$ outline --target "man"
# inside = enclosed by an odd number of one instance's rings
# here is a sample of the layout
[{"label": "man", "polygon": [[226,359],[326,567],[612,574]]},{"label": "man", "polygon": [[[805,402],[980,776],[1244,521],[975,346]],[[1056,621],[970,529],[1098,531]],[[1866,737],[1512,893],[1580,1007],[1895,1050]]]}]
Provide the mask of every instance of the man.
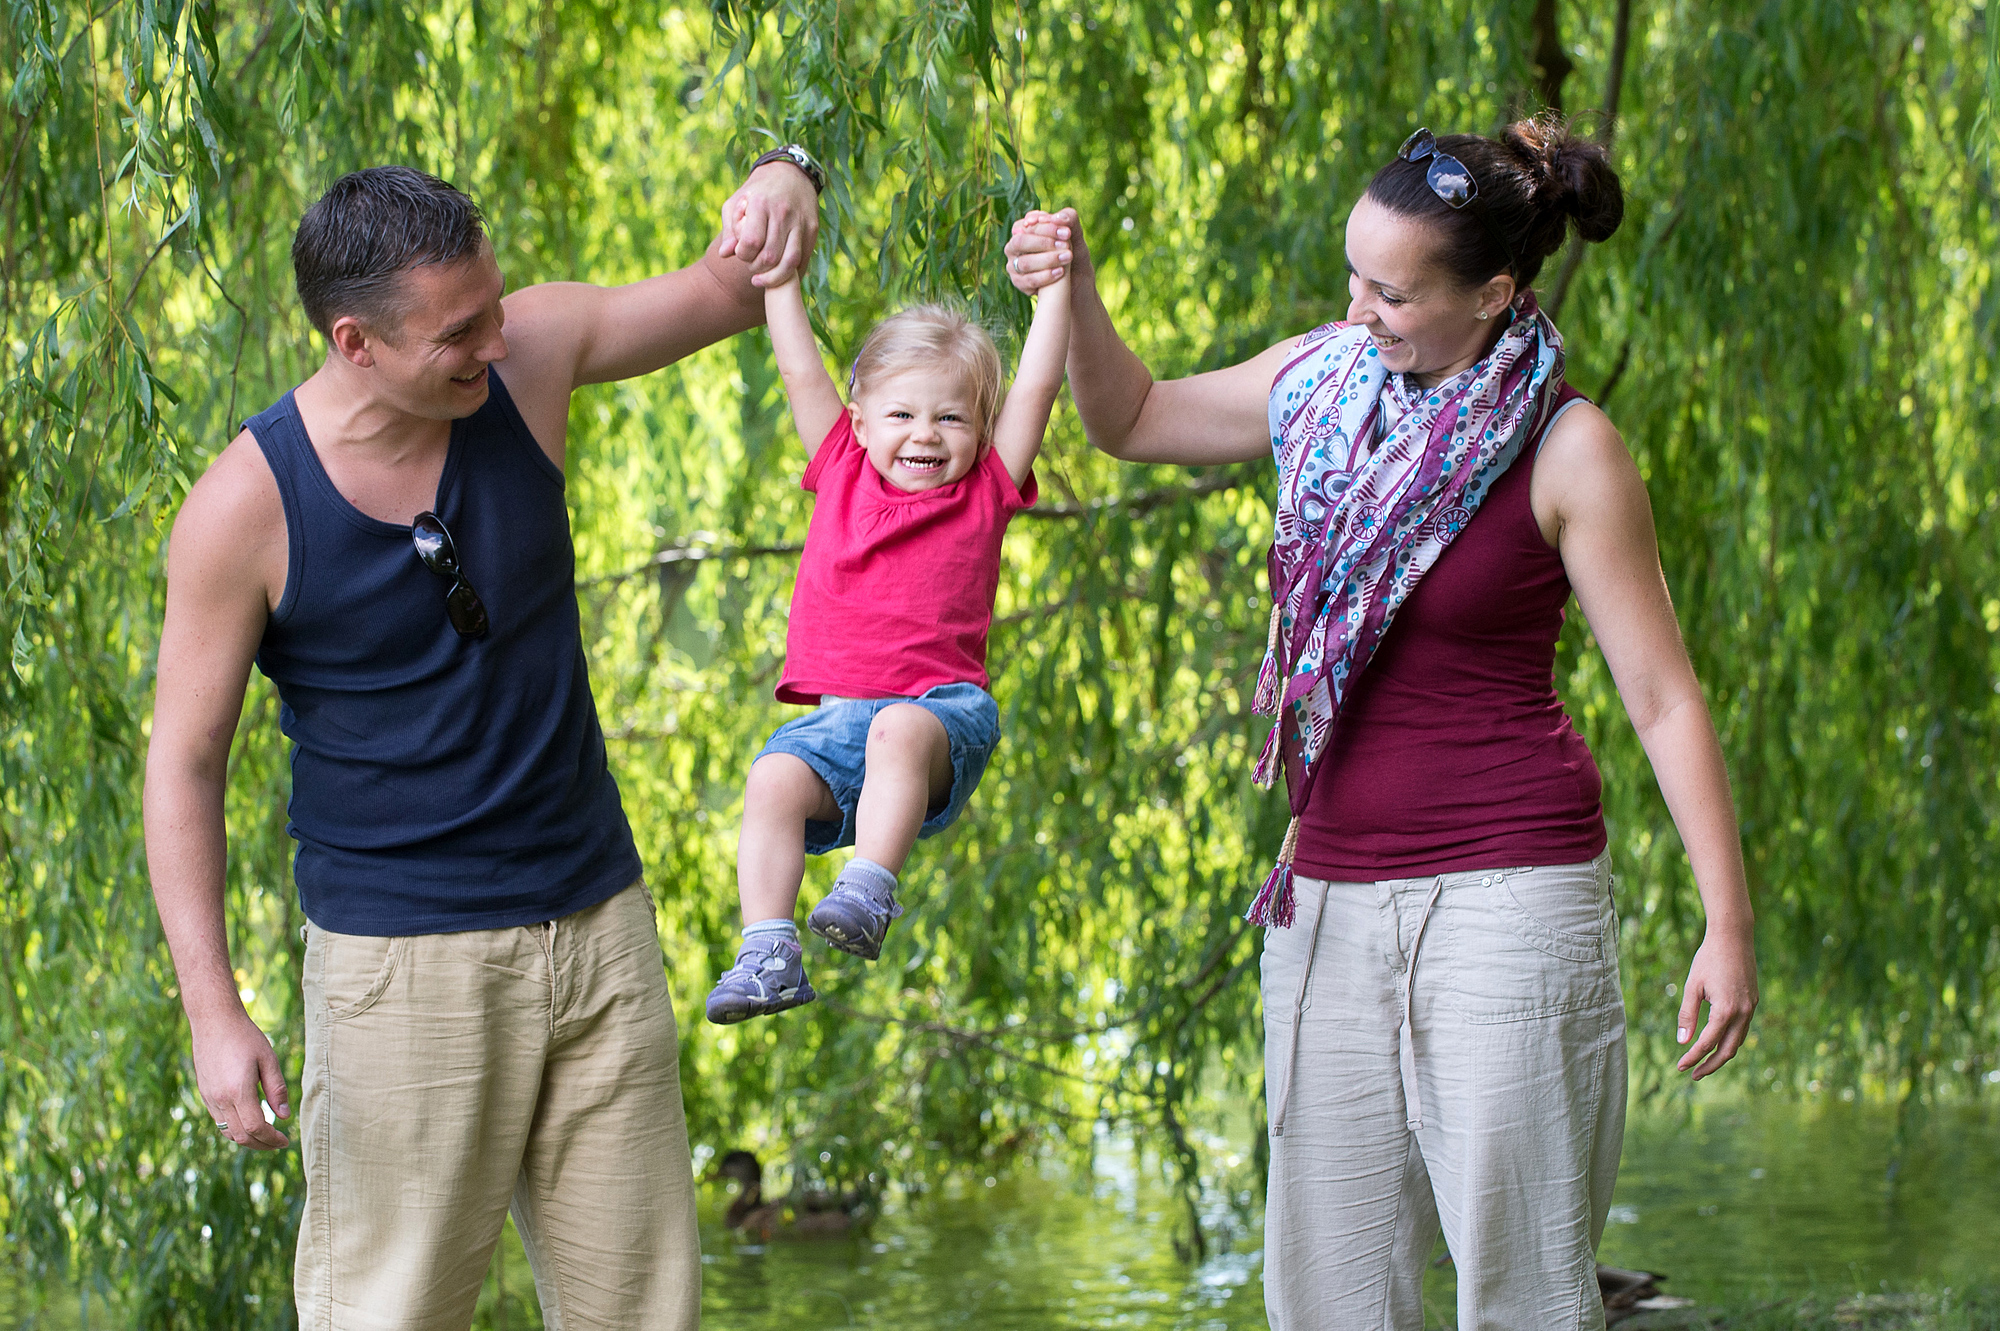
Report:
[{"label": "man", "polygon": [[192,1032],[197,1085],[220,1130],[241,1147],[279,1149],[290,1104],[272,1047],[238,1000],[223,910],[225,774],[252,660],[277,684],[293,752],[292,834],[307,931],[302,1139],[307,1192],[296,1265],[297,1308],[305,1331],[466,1328],[510,1203],[530,1255],[547,1323],[567,1330],[694,1327],[698,1314],[699,1259],[674,1026],[648,891],[607,761],[582,654],[562,472],[570,396],[578,386],[647,373],[763,320],[762,286],[795,273],[815,240],[818,168],[794,148],[763,158],[725,209],[723,235],[691,266],[617,289],[556,282],[508,294],[476,208],[449,184],[401,167],[343,176],[304,217],[292,250],[302,304],[330,347],[323,367],[239,434],[191,490],[173,528],[145,801],[148,863]]}]

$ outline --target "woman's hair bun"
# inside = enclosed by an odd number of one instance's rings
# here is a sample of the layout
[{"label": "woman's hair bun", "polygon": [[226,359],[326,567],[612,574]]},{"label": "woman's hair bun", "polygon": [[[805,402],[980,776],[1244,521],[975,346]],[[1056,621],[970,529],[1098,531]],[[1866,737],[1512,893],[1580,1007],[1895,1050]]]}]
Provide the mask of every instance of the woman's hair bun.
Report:
[{"label": "woman's hair bun", "polygon": [[1384,164],[1370,181],[1368,196],[1396,213],[1423,221],[1442,236],[1435,258],[1462,286],[1473,287],[1501,273],[1511,273],[1519,287],[1532,287],[1546,259],[1564,246],[1572,221],[1584,241],[1603,241],[1615,232],[1623,216],[1623,191],[1603,145],[1574,131],[1561,114],[1549,113],[1508,125],[1497,138],[1465,133],[1436,136],[1437,149],[1456,158],[1476,178],[1477,207],[1456,209],[1429,184],[1427,165],[1398,157]]},{"label": "woman's hair bun", "polygon": [[1569,122],[1559,115],[1547,114],[1515,122],[1502,132],[1502,140],[1521,159],[1535,181],[1534,202],[1537,208],[1573,219],[1578,232],[1585,241],[1600,242],[1609,238],[1622,222],[1624,205],[1622,188],[1604,145],[1574,132]]}]

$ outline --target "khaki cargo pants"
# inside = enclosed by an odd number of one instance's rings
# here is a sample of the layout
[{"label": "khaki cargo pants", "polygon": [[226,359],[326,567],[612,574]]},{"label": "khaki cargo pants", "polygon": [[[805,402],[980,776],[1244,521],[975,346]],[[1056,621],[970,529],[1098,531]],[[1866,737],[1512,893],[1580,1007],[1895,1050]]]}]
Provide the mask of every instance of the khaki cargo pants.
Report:
[{"label": "khaki cargo pants", "polygon": [[1626,1094],[1625,1031],[1607,856],[1586,864],[1448,874],[1373,883],[1298,881],[1296,924],[1268,930],[1263,958],[1267,1093],[1272,1132],[1265,1247],[1266,1300],[1272,1331],[1422,1331],[1422,1276],[1442,1226],[1458,1277],[1458,1325],[1466,1331],[1593,1331],[1606,1325],[1593,1268],[1620,1157]]},{"label": "khaki cargo pants", "polygon": [[690,1158],[677,1070],[677,1038],[650,896],[638,884],[602,903],[540,926],[391,938],[351,936],[309,926],[305,968],[306,1054],[300,1127],[307,1191],[297,1253],[295,1291],[302,1331],[465,1331],[511,1204],[549,1331],[687,1331],[697,1325],[700,1271]]}]

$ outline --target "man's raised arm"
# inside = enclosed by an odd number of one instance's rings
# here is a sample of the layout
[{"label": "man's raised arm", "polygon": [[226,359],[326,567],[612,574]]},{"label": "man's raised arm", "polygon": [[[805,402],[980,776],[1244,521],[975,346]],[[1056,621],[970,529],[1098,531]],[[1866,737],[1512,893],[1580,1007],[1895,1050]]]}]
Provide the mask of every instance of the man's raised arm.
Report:
[{"label": "man's raised arm", "polygon": [[566,431],[569,395],[576,387],[648,374],[712,343],[764,322],[763,288],[797,273],[811,253],[818,231],[817,189],[803,170],[783,158],[758,167],[724,206],[722,232],[697,262],[678,270],[613,289],[577,282],[546,283],[516,291],[504,301],[509,352],[501,371],[525,419],[544,447],[559,458]]}]

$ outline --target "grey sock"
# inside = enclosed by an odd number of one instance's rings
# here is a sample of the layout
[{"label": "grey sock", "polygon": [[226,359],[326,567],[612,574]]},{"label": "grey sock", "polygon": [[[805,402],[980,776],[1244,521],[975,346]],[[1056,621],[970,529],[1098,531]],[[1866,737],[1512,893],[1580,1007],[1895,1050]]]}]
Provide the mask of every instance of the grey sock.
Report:
[{"label": "grey sock", "polygon": [[773,918],[748,923],[743,930],[743,940],[746,942],[754,938],[782,938],[795,942],[799,941],[798,927],[792,918]]},{"label": "grey sock", "polygon": [[880,893],[893,896],[898,883],[898,877],[881,864],[857,855],[850,859],[839,874],[839,880],[852,882],[875,890]]}]

